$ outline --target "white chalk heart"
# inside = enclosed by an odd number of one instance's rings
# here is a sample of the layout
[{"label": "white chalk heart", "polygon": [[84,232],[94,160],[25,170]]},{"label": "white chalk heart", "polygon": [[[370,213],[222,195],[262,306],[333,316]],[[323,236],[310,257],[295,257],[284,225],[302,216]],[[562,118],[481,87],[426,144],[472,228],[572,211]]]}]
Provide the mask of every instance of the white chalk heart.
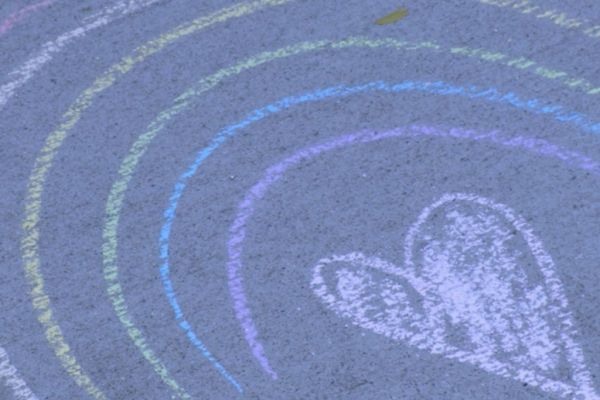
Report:
[{"label": "white chalk heart", "polygon": [[400,267],[378,258],[355,253],[321,259],[314,269],[311,285],[316,295],[332,310],[359,326],[430,352],[475,365],[489,372],[520,381],[559,395],[585,399],[600,399],[594,390],[589,371],[585,367],[583,352],[574,340],[576,333],[566,299],[552,259],[527,223],[509,207],[475,195],[457,193],[445,195],[423,211],[408,231],[405,241],[405,265]]}]

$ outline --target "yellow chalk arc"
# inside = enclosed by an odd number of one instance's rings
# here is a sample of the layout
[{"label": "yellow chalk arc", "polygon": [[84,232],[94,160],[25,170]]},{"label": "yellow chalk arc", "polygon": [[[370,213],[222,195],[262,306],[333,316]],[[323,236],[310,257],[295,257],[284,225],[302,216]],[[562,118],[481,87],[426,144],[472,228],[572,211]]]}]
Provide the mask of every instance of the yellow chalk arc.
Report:
[{"label": "yellow chalk arc", "polygon": [[569,16],[565,13],[554,9],[545,9],[541,6],[535,5],[529,0],[475,0],[481,3],[503,8],[509,8],[519,13],[529,15],[538,19],[551,20],[554,24],[564,28],[571,29],[581,30],[584,35],[593,38],[600,38],[600,25],[593,23],[589,20]]}]

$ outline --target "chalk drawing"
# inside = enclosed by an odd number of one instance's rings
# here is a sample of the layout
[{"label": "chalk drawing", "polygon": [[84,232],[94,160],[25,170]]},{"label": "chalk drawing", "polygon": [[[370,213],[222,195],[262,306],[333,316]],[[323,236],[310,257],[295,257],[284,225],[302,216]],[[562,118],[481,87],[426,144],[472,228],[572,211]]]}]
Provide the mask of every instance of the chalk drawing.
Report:
[{"label": "chalk drawing", "polygon": [[[228,265],[230,292],[234,302],[234,307],[247,341],[255,357],[265,371],[275,378],[277,375],[271,367],[257,331],[243,286],[242,268],[243,243],[246,233],[246,224],[253,214],[256,202],[264,197],[269,186],[278,181],[291,166],[314,157],[324,152],[349,145],[365,143],[396,137],[417,137],[422,136],[449,137],[479,141],[484,140],[505,146],[523,149],[534,153],[557,158],[569,165],[580,168],[600,177],[600,164],[585,156],[542,140],[516,136],[506,136],[496,131],[484,133],[456,128],[446,131],[434,127],[412,126],[384,132],[362,132],[344,136],[322,144],[302,150],[267,169],[263,178],[248,190],[243,200],[238,207],[237,216],[230,229],[230,238],[228,242],[229,261]],[[466,199],[476,202],[482,202],[489,208],[496,210],[512,223],[525,238],[544,275],[545,286],[552,292],[546,292],[545,296],[551,300],[561,299],[560,307],[549,306],[550,317],[555,318],[558,314],[560,321],[570,321],[570,315],[560,283],[554,276],[554,267],[539,241],[520,217],[513,216],[508,208],[474,196],[456,194],[443,197],[440,204],[455,199]],[[583,393],[591,399],[595,398],[589,374],[583,368],[583,357],[580,350],[571,339],[576,334],[572,324],[562,330],[560,340],[564,345],[575,373],[574,377],[578,393]],[[542,389],[557,391],[572,390],[574,386],[555,385],[546,375],[524,375],[515,376],[519,380],[529,379],[536,382]],[[423,229],[424,223],[434,207],[425,211],[410,231],[407,240],[407,253],[412,250],[415,239]],[[312,284],[319,296],[329,301],[332,297],[322,291],[323,284],[315,274]],[[397,290],[391,291],[393,285],[388,288],[390,305],[395,301],[400,302],[404,295]],[[461,360],[470,354],[455,352],[456,358]],[[536,343],[529,342],[532,355],[537,351]],[[384,263],[381,269],[385,271],[397,271]],[[398,310],[399,319],[408,311]],[[474,356],[466,360],[472,363],[479,359]],[[491,372],[504,374],[502,367]],[[525,357],[523,363],[533,363]],[[486,368],[491,369],[494,364],[488,363]],[[482,358],[486,353],[476,353]],[[419,337],[416,331],[414,340]],[[325,261],[321,260],[320,265],[324,265]],[[412,261],[412,256],[405,258]],[[323,268],[318,267],[319,274]],[[436,331],[441,335],[444,331]],[[560,381],[560,377],[554,380]]]},{"label": "chalk drawing", "polygon": [[[83,370],[73,355],[52,312],[50,298],[46,295],[39,256],[39,229],[38,225],[42,203],[41,199],[47,174],[51,167],[53,159],[66,137],[66,133],[76,125],[84,111],[91,106],[93,99],[104,90],[112,86],[119,77],[132,70],[134,66],[152,55],[157,53],[180,38],[199,31],[209,26],[254,12],[265,7],[283,4],[291,0],[260,0],[248,3],[242,3],[227,7],[209,15],[181,25],[166,33],[135,49],[132,54],[111,67],[78,97],[63,116],[64,122],[54,131],[50,133],[38,155],[29,178],[24,215],[21,226],[23,233],[21,248],[25,276],[31,288],[29,293],[40,323],[44,327],[47,340],[64,369],[71,375],[75,382],[91,396],[97,399],[106,399],[105,395],[97,388]],[[103,247],[105,269],[104,274],[106,280],[110,282],[108,289],[112,304],[122,324],[127,330],[129,336],[166,385],[180,398],[188,398],[188,394],[170,376],[165,366],[148,346],[141,332],[134,325],[125,305],[120,284],[114,281],[115,272],[107,262],[115,261],[116,255]],[[2,103],[2,96],[14,90],[3,86],[0,90],[0,107]],[[116,238],[104,237],[106,241],[115,241],[116,247]],[[33,63],[38,66],[38,60]]]},{"label": "chalk drawing", "polygon": [[[139,51],[144,55],[138,56],[135,60],[131,57],[124,59],[121,64],[111,68],[105,75],[104,79],[97,79],[93,87],[85,91],[65,115],[66,122],[56,131],[49,136],[32,172],[23,229],[26,234],[22,242],[22,248],[28,279],[31,285],[40,289],[32,291],[36,308],[43,317],[40,322],[53,332],[59,332],[58,325],[51,316],[48,297],[43,292],[43,282],[37,252],[38,231],[37,226],[44,180],[53,158],[68,132],[78,121],[82,112],[90,106],[93,97],[114,83],[116,77],[129,71],[135,63],[152,54],[168,44],[163,41],[156,42],[156,48],[146,47]],[[472,98],[478,97],[527,109],[537,113],[553,114],[558,121],[569,121],[585,130],[597,131],[599,127],[590,123],[589,118],[582,114],[562,111],[563,106],[546,106],[535,100],[523,102],[515,95],[511,93],[503,95],[492,89],[482,90],[475,87],[467,88],[457,87],[439,82],[431,83],[406,81],[401,84],[389,87],[382,82],[374,82],[353,88],[334,87],[321,92],[318,97],[308,95],[297,99],[289,98],[282,103],[283,107],[294,101],[300,102],[341,95],[347,95],[367,90],[401,91],[406,90],[424,90],[431,93],[463,95]],[[104,275],[109,284],[108,290],[114,309],[134,342],[153,366],[156,372],[164,374],[165,370],[156,360],[154,353],[148,349],[141,333],[133,324],[126,307],[120,284],[117,279],[116,258],[116,236],[111,236],[118,217],[115,206],[122,201],[127,181],[120,181],[118,186],[113,186],[113,196],[107,206],[107,226],[109,230],[104,233],[103,251],[105,263]],[[133,147],[131,161],[139,159],[151,139],[170,117],[168,114],[163,120],[138,143]],[[179,323],[192,341],[201,351],[200,342],[187,323]],[[70,359],[63,359],[66,366],[77,376],[82,373],[80,367]],[[57,348],[63,349],[64,340],[61,335],[50,335]],[[168,283],[168,271],[163,264],[161,268],[166,290],[170,290]],[[131,162],[120,169],[120,176],[130,176]],[[165,247],[165,235],[161,235],[161,255],[166,255]],[[178,309],[175,297],[169,296],[177,316]],[[177,104],[170,112],[174,114],[184,106]],[[225,375],[219,364],[215,362],[215,367]],[[202,352],[211,362],[210,353]],[[60,352],[61,357],[68,355],[68,352]],[[234,380],[230,376],[226,375],[227,379]],[[194,96],[193,92],[185,96]],[[258,60],[257,64],[266,61]],[[220,143],[222,138],[215,142]]]},{"label": "chalk drawing", "polygon": [[573,29],[582,30],[583,34],[594,39],[600,37],[600,26],[587,19],[581,19],[567,15],[566,13],[558,11],[554,9],[550,10],[534,4],[527,0],[475,0],[481,3],[492,5],[498,7],[508,7],[522,14],[527,14],[539,19],[544,19],[552,21],[556,25],[569,29]]},{"label": "chalk drawing", "polygon": [[[149,125],[146,132],[139,136],[130,149],[119,170],[119,176],[112,186],[107,203],[104,233],[103,253],[105,268],[105,278],[109,284],[108,291],[116,313],[132,338],[145,357],[154,353],[146,350],[146,343],[141,333],[135,326],[129,314],[118,277],[117,248],[117,233],[119,216],[127,186],[139,161],[152,141],[172,118],[181,113],[190,105],[193,98],[207,92],[224,79],[238,74],[243,71],[274,60],[310,51],[327,48],[342,49],[350,47],[365,47],[369,48],[388,47],[398,50],[429,50],[442,51],[441,46],[426,42],[405,42],[392,39],[374,40],[358,37],[352,37],[339,42],[326,41],[306,42],[253,56],[232,67],[223,69],[208,77],[200,80],[197,84],[175,99],[175,105],[159,114]],[[169,277],[167,258],[168,254],[168,234],[170,230],[170,223],[166,223],[161,234],[161,257],[166,260],[161,270],[165,291],[181,327],[185,330],[186,335],[199,350],[213,363],[214,358],[198,338],[187,322],[179,305]],[[496,62],[508,57],[504,55],[499,56],[482,50],[471,50],[467,48],[451,48],[446,50],[461,56],[478,57],[489,62]],[[524,68],[521,63],[523,59],[509,59],[506,65],[510,67]],[[174,218],[174,208],[167,211],[169,218]],[[538,68],[535,73],[546,78],[550,77],[540,73]],[[233,378],[227,374],[227,379],[234,382]],[[233,385],[240,390],[238,382]],[[528,62],[527,67],[536,63]],[[221,370],[220,365],[216,368]]]},{"label": "chalk drawing", "polygon": [[[405,242],[405,266],[401,267],[375,257],[354,253],[322,259],[315,267],[311,284],[315,294],[333,311],[357,325],[423,350],[475,365],[486,371],[523,382],[566,397],[576,395],[586,399],[600,399],[594,390],[590,373],[585,366],[583,352],[574,339],[577,334],[554,262],[525,220],[507,206],[473,194],[454,193],[445,195],[422,211],[417,220],[409,229]],[[538,269],[532,272],[526,271],[518,260],[523,256],[519,243],[525,244]],[[407,285],[418,293],[418,300],[408,297]]]},{"label": "chalk drawing", "polygon": [[[59,128],[49,135],[43,148],[40,152],[30,178],[25,210],[25,218],[22,225],[25,234],[21,244],[26,274],[32,287],[31,295],[41,323],[45,326],[48,340],[64,367],[82,387],[95,397],[103,398],[83,372],[72,355],[51,312],[50,301],[43,291],[43,281],[38,254],[38,224],[41,205],[41,197],[47,172],[51,169],[53,159],[67,134],[78,122],[82,113],[92,104],[92,99],[115,82],[117,78],[130,71],[134,66],[180,38],[212,24],[253,12],[262,7],[283,4],[286,0],[279,1],[259,1],[230,7],[205,18],[201,18],[169,32],[134,50],[133,54],[112,67],[78,98],[64,115],[64,121]],[[108,291],[112,302],[122,324],[126,327],[131,338],[157,372],[162,374],[163,380],[165,371],[161,369],[152,351],[147,348],[140,331],[136,329],[127,312],[120,285],[116,279],[116,268],[111,268],[111,262],[116,262],[116,254],[111,251],[116,248],[116,239],[104,253],[109,262],[105,262],[105,277],[110,284]],[[91,26],[73,31],[46,45],[41,53],[30,60],[12,74],[18,78],[0,88],[0,107],[4,105],[17,87],[25,83],[39,67],[50,59],[55,52],[76,37],[95,27]],[[468,54],[490,61],[495,61],[500,56],[483,54]],[[348,42],[338,48],[358,45]],[[551,77],[535,70],[536,75]],[[100,26],[106,23],[99,19],[96,23]],[[112,237],[105,237],[105,242],[112,242]],[[107,215],[111,216],[111,208],[107,206]],[[527,63],[523,68],[528,68],[532,65]],[[375,46],[369,43],[365,40],[365,45]],[[515,67],[519,67],[515,60]],[[408,45],[405,50],[410,49]]]},{"label": "chalk drawing", "polygon": [[[148,346],[147,342],[129,314],[118,277],[116,236],[119,212],[127,185],[139,160],[149,144],[169,119],[183,110],[189,104],[182,101],[200,94],[212,88],[218,81],[247,69],[275,59],[311,50],[318,50],[329,43],[332,48],[345,48],[354,46],[373,47],[388,46],[403,50],[434,49],[439,46],[426,42],[417,43],[394,41],[393,39],[374,41],[364,38],[351,38],[340,42],[319,41],[292,46],[272,52],[263,53],[231,68],[222,70],[209,78],[201,81],[197,87],[191,89],[175,100],[179,103],[160,115],[149,127],[149,131],[140,136],[134,144],[119,171],[119,178],[113,186],[107,204],[103,246],[104,276],[109,286],[107,290],[114,309],[130,337],[154,369],[171,388],[175,388],[175,381],[169,378],[168,371]],[[23,229],[27,234],[22,242],[25,259],[29,260],[26,271],[36,271],[27,274],[36,279],[31,282],[43,282],[39,267],[37,252],[38,235],[36,226],[38,221],[45,176],[51,166],[51,162],[67,134],[79,121],[81,113],[89,107],[93,98],[114,83],[118,77],[130,71],[134,65],[142,61],[148,56],[157,52],[179,38],[197,31],[213,23],[253,12],[262,6],[283,4],[284,0],[277,2],[258,2],[219,12],[209,17],[181,26],[135,50],[133,54],[111,68],[77,99],[64,116],[66,121],[48,137],[32,175],[26,211],[27,218],[23,225]],[[506,56],[490,56],[491,53],[478,50],[471,51],[465,48],[456,48],[455,54],[471,57],[477,56],[486,61],[496,61]],[[187,324],[181,324],[189,338],[201,351],[204,347]],[[35,302],[49,311],[49,305],[46,301],[46,297],[39,297],[45,301]],[[65,341],[61,336],[52,336],[57,346]],[[43,319],[52,322],[49,326],[59,327],[53,319]],[[521,67],[516,61],[509,66]],[[73,369],[76,376],[80,371]],[[529,62],[527,68],[535,63]],[[65,365],[76,365],[69,362]]]},{"label": "chalk drawing", "polygon": [[41,8],[46,7],[56,2],[58,0],[48,0],[39,3],[24,7],[17,11],[11,14],[5,19],[4,19],[0,25],[0,36],[4,35],[7,32],[14,27],[15,24],[22,21],[27,14],[34,12]]},{"label": "chalk drawing", "polygon": [[33,393],[24,380],[20,378],[15,367],[10,362],[7,352],[0,345],[0,379],[4,380],[6,386],[10,388],[13,392],[15,399],[20,400],[38,400],[38,397]]},{"label": "chalk drawing", "polygon": [[0,109],[4,107],[10,98],[14,95],[15,91],[33,77],[35,73],[41,69],[43,65],[50,61],[56,53],[60,52],[63,48],[72,43],[75,39],[82,38],[90,31],[106,25],[111,22],[124,16],[161,0],[131,0],[127,1],[120,1],[114,5],[97,14],[82,26],[59,36],[58,38],[43,45],[41,50],[7,75],[13,79],[0,87]]}]

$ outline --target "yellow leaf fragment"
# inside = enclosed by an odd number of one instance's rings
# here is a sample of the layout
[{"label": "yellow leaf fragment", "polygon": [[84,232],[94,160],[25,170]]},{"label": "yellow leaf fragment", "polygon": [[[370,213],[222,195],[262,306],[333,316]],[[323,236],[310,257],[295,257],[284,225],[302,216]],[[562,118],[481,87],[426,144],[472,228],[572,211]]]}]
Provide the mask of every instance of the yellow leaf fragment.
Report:
[{"label": "yellow leaf fragment", "polygon": [[408,14],[408,10],[406,9],[398,9],[390,14],[376,21],[375,22],[376,25],[382,25],[392,23],[397,21],[407,16]]}]

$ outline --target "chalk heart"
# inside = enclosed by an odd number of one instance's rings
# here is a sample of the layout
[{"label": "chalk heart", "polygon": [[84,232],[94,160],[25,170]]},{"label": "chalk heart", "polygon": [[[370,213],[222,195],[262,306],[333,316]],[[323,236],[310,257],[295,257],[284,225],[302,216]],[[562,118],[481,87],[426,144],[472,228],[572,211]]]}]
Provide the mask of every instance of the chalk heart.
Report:
[{"label": "chalk heart", "polygon": [[507,206],[473,194],[454,193],[445,195],[424,210],[406,234],[404,253],[405,263],[402,267],[378,258],[355,253],[321,259],[314,268],[311,287],[328,308],[357,325],[390,338],[445,357],[472,364],[486,371],[522,382],[565,397],[580,399],[599,399],[584,361],[583,352],[575,340],[577,336],[564,292],[552,259],[524,219]]}]

